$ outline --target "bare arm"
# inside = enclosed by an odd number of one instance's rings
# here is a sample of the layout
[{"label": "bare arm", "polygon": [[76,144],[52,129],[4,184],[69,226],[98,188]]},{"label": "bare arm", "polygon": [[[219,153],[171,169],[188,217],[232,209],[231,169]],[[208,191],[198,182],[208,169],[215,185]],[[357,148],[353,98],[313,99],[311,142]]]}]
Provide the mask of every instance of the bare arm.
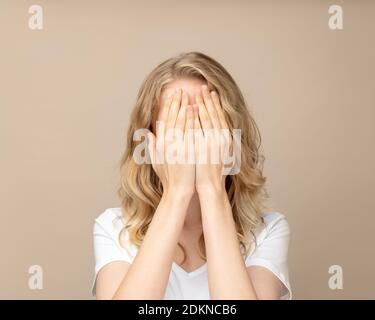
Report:
[{"label": "bare arm", "polygon": [[205,239],[207,258],[210,294],[212,299],[258,299],[255,290],[247,272],[245,264],[241,254],[234,221],[232,217],[232,213],[226,191],[211,192],[199,193],[202,212],[202,220]]},{"label": "bare arm", "polygon": [[190,195],[176,195],[164,194],[157,209],[141,246],[134,260],[115,293],[112,299],[163,299],[169,276],[172,262],[173,262],[175,250],[184,220],[185,213],[187,209],[190,199]]},{"label": "bare arm", "polygon": [[[113,262],[104,267],[99,273],[97,281],[97,298],[102,299],[164,299],[165,292],[178,240],[185,218],[186,212],[195,188],[195,166],[191,164],[169,164],[164,161],[162,164],[157,164],[154,159],[158,152],[165,152],[165,149],[161,150],[157,148],[158,144],[156,139],[164,139],[164,136],[151,134],[149,138],[150,142],[150,153],[154,169],[162,183],[164,191],[162,198],[155,212],[144,239],[132,264],[121,262]],[[187,130],[193,126],[193,112],[190,106],[187,106],[187,96],[180,91],[166,101],[160,112],[159,119],[167,128]],[[184,136],[181,140],[169,141],[183,146]]]},{"label": "bare arm", "polygon": [[265,268],[256,266],[246,268],[244,260],[239,249],[239,243],[237,235],[230,205],[226,192],[222,191],[201,193],[199,196],[201,197],[202,218],[207,255],[208,272],[210,293],[212,299],[279,299],[281,294],[282,284],[272,273]]},{"label": "bare arm", "polygon": [[[211,299],[280,299],[281,283],[271,272],[261,267],[252,267],[247,269],[241,253],[231,207],[224,184],[225,178],[222,173],[222,164],[197,164],[196,173],[196,186],[200,201],[208,267],[208,276]],[[196,98],[198,107],[194,107],[195,115],[195,128],[199,131],[201,122],[202,129],[201,133],[196,135],[196,139],[205,140],[204,129],[228,129],[217,94],[208,92],[207,87],[202,87],[202,94],[198,92]],[[210,148],[220,148],[220,140],[214,138],[211,142]]]}]

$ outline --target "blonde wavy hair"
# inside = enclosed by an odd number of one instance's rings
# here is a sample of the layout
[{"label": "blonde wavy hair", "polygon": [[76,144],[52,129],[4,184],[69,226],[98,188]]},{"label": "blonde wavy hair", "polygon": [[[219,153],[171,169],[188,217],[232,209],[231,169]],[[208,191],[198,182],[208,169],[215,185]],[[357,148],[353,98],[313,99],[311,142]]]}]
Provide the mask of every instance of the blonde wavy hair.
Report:
[{"label": "blonde wavy hair", "polygon": [[[262,174],[264,158],[260,153],[261,137],[257,126],[246,105],[243,95],[234,80],[222,65],[207,55],[197,52],[188,52],[169,59],[158,65],[146,78],[140,88],[135,105],[131,115],[127,136],[126,148],[120,162],[120,168],[121,184],[118,191],[121,202],[125,226],[120,233],[120,242],[123,247],[122,234],[127,230],[129,242],[139,248],[143,240],[163,193],[163,187],[151,164],[138,165],[133,158],[133,153],[138,143],[132,138],[137,129],[146,128],[152,130],[152,124],[160,99],[161,93],[165,85],[179,78],[197,78],[205,81],[210,89],[214,89],[219,95],[221,103],[230,131],[236,128],[241,129],[241,167],[238,174],[226,176],[226,189],[232,208],[233,216],[242,253],[246,255],[255,239],[253,231],[262,220],[261,213],[264,208],[263,204],[267,194],[264,186],[266,179]],[[204,238],[202,233],[199,243],[200,255],[206,260]],[[183,264],[186,258],[185,249],[179,244],[184,254]]]}]

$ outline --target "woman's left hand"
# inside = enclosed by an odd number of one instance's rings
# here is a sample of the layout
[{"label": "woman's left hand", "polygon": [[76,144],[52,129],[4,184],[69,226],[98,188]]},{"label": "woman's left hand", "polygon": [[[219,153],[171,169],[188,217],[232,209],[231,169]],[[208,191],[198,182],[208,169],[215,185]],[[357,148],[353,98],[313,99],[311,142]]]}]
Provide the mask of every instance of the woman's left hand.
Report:
[{"label": "woman's left hand", "polygon": [[204,85],[201,90],[196,93],[196,104],[193,106],[194,110],[194,125],[196,172],[196,189],[199,194],[225,191],[225,174],[224,169],[228,158],[228,153],[232,151],[232,139],[220,102],[217,91],[209,91],[208,87]]}]

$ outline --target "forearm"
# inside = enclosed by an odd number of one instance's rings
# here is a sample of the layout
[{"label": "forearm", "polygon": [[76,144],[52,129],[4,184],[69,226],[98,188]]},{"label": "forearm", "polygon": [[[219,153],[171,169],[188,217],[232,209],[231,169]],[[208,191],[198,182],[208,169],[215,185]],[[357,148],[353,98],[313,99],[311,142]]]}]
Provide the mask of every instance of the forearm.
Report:
[{"label": "forearm", "polygon": [[241,252],[231,208],[225,189],[218,191],[209,191],[199,195],[200,199],[202,214],[202,220],[205,240],[208,270],[208,275],[210,294],[212,299],[257,299],[255,291],[245,265]]},{"label": "forearm", "polygon": [[113,298],[116,299],[163,299],[168,281],[171,267],[174,257],[176,247],[178,240],[184,221],[185,214],[189,204],[191,196],[187,194],[176,193],[172,196],[169,192],[164,194],[154,215],[144,239],[133,262]]}]

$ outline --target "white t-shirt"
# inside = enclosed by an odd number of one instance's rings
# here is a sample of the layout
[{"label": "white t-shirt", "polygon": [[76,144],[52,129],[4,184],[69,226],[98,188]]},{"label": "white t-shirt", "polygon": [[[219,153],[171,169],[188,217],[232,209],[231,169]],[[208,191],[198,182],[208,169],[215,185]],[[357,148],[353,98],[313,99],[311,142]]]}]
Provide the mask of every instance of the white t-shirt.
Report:
[{"label": "white t-shirt", "polygon": [[[256,241],[256,247],[245,259],[245,263],[247,267],[256,265],[264,267],[271,271],[283,284],[283,287],[281,299],[292,299],[292,294],[289,282],[287,261],[290,232],[288,222],[283,214],[276,212],[267,212],[262,214],[264,221],[255,231]],[[95,221],[94,230],[95,276],[92,291],[95,295],[95,283],[98,272],[104,266],[113,261],[124,261],[131,264],[137,252],[137,248],[130,244],[128,251],[119,244],[119,233],[123,227],[122,213],[121,208],[110,208],[103,212]],[[201,299],[206,300],[210,299],[209,293],[208,282],[207,263],[192,272],[187,272],[173,261],[168,284],[164,299]],[[128,241],[127,233],[123,240]]]}]

